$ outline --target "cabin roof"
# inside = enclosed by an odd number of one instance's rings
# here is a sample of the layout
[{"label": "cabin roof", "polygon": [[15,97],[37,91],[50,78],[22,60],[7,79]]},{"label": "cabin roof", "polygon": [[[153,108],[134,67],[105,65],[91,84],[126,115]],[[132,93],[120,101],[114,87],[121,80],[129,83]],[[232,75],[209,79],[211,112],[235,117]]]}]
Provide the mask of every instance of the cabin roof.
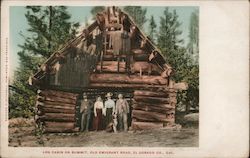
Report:
[{"label": "cabin roof", "polygon": [[[81,34],[71,40],[67,42],[60,48],[56,51],[52,53],[52,54],[40,67],[38,71],[34,74],[32,78],[39,80],[46,74],[45,68],[44,67],[55,64],[59,60],[61,56],[65,56],[70,52],[66,50],[69,50],[73,46],[77,46],[81,41],[85,39],[85,35],[83,31]],[[155,60],[156,64],[163,70],[164,70],[164,64],[165,66],[167,65],[169,69],[170,68],[172,67],[167,64],[166,64],[166,60],[164,58],[162,53],[151,40],[150,38],[146,36],[143,32],[136,24],[130,16],[126,12],[122,11],[123,14],[126,14],[129,19],[129,22],[133,25],[137,27],[138,33],[141,38],[142,39],[146,41],[149,48],[151,49],[150,52],[154,52],[154,55],[158,57]],[[85,29],[86,30],[89,32],[91,32],[98,26],[98,22],[96,19],[94,22]]]}]

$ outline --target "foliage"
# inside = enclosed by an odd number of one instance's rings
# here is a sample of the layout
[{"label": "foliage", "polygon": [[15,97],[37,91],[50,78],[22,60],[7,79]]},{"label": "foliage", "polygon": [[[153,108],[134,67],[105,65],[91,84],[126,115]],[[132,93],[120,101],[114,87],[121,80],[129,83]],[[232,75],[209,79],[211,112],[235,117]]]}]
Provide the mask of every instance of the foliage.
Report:
[{"label": "foliage", "polygon": [[146,17],[147,9],[145,8],[140,7],[142,6],[126,6],[122,9],[131,16],[136,24],[137,24],[138,27],[143,30],[143,26],[146,22],[147,21]]},{"label": "foliage", "polygon": [[[175,51],[178,50],[179,46],[183,41],[182,39],[179,39],[179,37],[182,33],[182,31],[178,29],[181,24],[178,20],[178,16],[175,10],[172,12],[170,12],[168,7],[166,7],[164,11],[163,17],[162,15],[160,18],[160,25],[158,37],[158,44],[161,49],[162,47],[163,52],[166,54],[163,54],[171,60],[175,58],[170,57],[174,55],[175,55]],[[169,64],[173,64],[176,62],[172,61],[168,61],[171,63]]]},{"label": "foliage", "polygon": [[199,28],[198,10],[195,10],[191,15],[189,29],[189,41],[187,47],[188,52],[190,56],[192,59],[192,64],[198,64],[199,47],[199,41],[198,43],[199,37],[199,30],[198,26]]},{"label": "foliage", "polygon": [[105,10],[105,7],[103,6],[96,6],[92,8],[91,11],[92,16],[95,18],[96,14],[99,12],[101,12]]},{"label": "foliage", "polygon": [[23,34],[19,34],[24,38],[25,42],[18,46],[23,49],[18,53],[20,63],[18,68],[14,74],[14,79],[10,89],[9,102],[9,117],[30,117],[34,111],[33,108],[35,104],[35,89],[29,86],[27,82],[29,77],[36,72],[39,66],[47,58],[64,43],[74,37],[76,33],[76,29],[79,27],[79,23],[75,23],[69,22],[70,18],[70,14],[67,12],[66,7],[62,6],[54,6],[56,7],[48,6],[44,7],[36,6],[26,6],[27,11],[25,15],[27,21],[29,25],[28,33],[25,37]]},{"label": "foliage", "polygon": [[186,110],[188,111],[190,106],[194,107],[198,107],[199,97],[199,69],[197,65],[190,64],[192,59],[187,54],[186,48],[181,45],[183,40],[178,37],[183,33],[179,28],[181,24],[178,20],[178,16],[175,10],[171,11],[167,8],[166,8],[162,17],[160,17],[160,25],[158,37],[157,39],[159,48],[161,49],[166,60],[173,68],[176,71],[172,77],[176,82],[181,82],[183,81],[188,83],[189,87],[187,91],[178,94],[178,102],[180,106],[186,105],[187,106]]},{"label": "foliage", "polygon": [[155,42],[155,40],[156,36],[155,36],[157,31],[156,28],[157,27],[156,23],[154,19],[154,17],[152,14],[149,22],[149,36],[152,41]]}]

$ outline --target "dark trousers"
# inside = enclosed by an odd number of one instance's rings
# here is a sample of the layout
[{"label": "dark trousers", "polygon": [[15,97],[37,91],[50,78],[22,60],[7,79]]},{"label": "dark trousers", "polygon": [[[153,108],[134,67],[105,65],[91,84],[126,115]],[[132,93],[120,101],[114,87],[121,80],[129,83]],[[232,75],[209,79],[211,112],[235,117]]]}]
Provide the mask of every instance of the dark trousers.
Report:
[{"label": "dark trousers", "polygon": [[84,130],[88,131],[89,130],[89,126],[90,122],[91,114],[86,113],[88,112],[84,112],[82,113],[81,122],[81,131],[85,131]]},{"label": "dark trousers", "polygon": [[118,120],[119,130],[122,131],[122,130],[127,131],[128,129],[127,117],[127,113],[122,113],[118,114]]}]

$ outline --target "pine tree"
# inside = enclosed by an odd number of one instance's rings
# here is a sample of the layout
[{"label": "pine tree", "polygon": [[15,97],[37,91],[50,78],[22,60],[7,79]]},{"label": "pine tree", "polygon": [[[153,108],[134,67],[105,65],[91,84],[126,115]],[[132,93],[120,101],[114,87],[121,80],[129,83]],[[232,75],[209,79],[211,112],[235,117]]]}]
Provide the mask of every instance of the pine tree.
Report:
[{"label": "pine tree", "polygon": [[145,8],[140,7],[142,6],[126,6],[122,9],[124,9],[124,11],[128,13],[133,19],[139,28],[143,30],[143,26],[146,22],[147,21],[146,17],[147,9]]},{"label": "pine tree", "polygon": [[155,40],[156,28],[157,26],[154,19],[153,15],[152,14],[149,22],[149,30],[150,28],[149,32],[149,36],[152,41],[155,42],[156,38]]},{"label": "pine tree", "polygon": [[196,64],[197,66],[198,62],[199,46],[199,30],[198,26],[199,22],[198,15],[198,10],[194,11],[191,15],[190,19],[189,32],[189,41],[187,47],[188,51],[188,55],[192,58],[192,63],[190,64]]},{"label": "pine tree", "polygon": [[35,89],[29,86],[27,82],[30,75],[34,74],[38,69],[39,65],[64,43],[74,37],[76,33],[76,29],[79,27],[79,23],[75,23],[69,22],[70,18],[70,14],[67,12],[66,7],[60,6],[53,7],[51,6],[46,6],[42,7],[38,6],[28,6],[25,16],[29,25],[28,33],[25,37],[22,33],[21,35],[25,40],[24,44],[18,46],[23,49],[18,54],[20,62],[18,69],[15,71],[13,84],[11,85],[10,100],[9,98],[10,104],[9,109],[10,117],[29,117],[32,115],[35,98]]},{"label": "pine tree", "polygon": [[158,44],[159,46],[162,50],[166,59],[169,63],[171,65],[175,68],[177,66],[175,61],[177,57],[176,55],[178,55],[176,53],[180,47],[180,44],[184,41],[181,39],[179,39],[179,37],[182,33],[182,32],[179,28],[181,24],[178,20],[178,16],[175,10],[174,10],[171,12],[170,12],[168,7],[166,7],[164,11],[163,17],[162,15],[160,18],[160,23],[158,39]]},{"label": "pine tree", "polygon": [[161,49],[166,60],[173,68],[175,71],[173,78],[176,82],[181,82],[183,81],[188,83],[189,87],[187,91],[178,94],[178,106],[186,106],[187,113],[192,105],[192,107],[197,107],[199,102],[199,72],[198,65],[189,65],[192,59],[185,55],[187,51],[181,44],[183,40],[179,38],[182,32],[179,28],[181,24],[178,20],[178,16],[175,10],[171,11],[167,8],[166,8],[162,17],[160,17],[160,24],[158,36],[157,40],[159,48]]}]

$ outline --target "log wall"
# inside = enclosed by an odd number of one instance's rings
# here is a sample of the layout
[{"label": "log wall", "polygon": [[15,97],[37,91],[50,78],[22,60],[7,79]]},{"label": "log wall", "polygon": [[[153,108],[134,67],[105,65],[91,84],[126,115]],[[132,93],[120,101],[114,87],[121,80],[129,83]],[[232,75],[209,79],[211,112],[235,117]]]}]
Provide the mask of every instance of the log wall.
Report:
[{"label": "log wall", "polygon": [[89,80],[88,76],[91,71],[91,66],[93,63],[93,59],[90,55],[86,54],[82,55],[82,54],[78,57],[76,57],[76,50],[78,48],[73,48],[68,50],[69,52],[65,57],[64,62],[60,63],[57,63],[57,65],[53,67],[51,67],[51,70],[49,74],[47,74],[48,80],[46,84],[49,85],[61,86],[66,87],[84,87],[88,86]]},{"label": "log wall", "polygon": [[134,92],[134,96],[132,116],[132,128],[135,130],[149,129],[160,128],[173,124],[174,124],[175,120],[176,94],[176,91],[172,90],[173,91],[166,91],[168,90],[163,91],[141,90],[135,90]]},{"label": "log wall", "polygon": [[76,112],[77,114],[76,107],[77,99],[78,95],[77,94],[59,91],[51,90],[38,90],[37,96],[36,109],[37,111],[36,122],[42,125],[44,133],[59,132],[74,132],[79,130],[76,125]]},{"label": "log wall", "polygon": [[131,117],[132,121],[131,126],[133,130],[138,130],[160,128],[174,124],[175,120],[175,109],[177,101],[176,97],[177,95],[177,91],[174,87],[168,76],[162,74],[165,70],[161,69],[158,65],[149,61],[149,53],[142,49],[139,48],[131,50],[132,58],[130,64],[130,71],[126,70],[126,61],[117,62],[117,58],[110,52],[104,55],[102,62],[97,63],[97,72],[91,74],[89,79],[90,87],[95,88],[113,88],[114,90],[117,88],[126,89],[130,89],[133,97],[133,100],[131,104],[132,110]]}]

